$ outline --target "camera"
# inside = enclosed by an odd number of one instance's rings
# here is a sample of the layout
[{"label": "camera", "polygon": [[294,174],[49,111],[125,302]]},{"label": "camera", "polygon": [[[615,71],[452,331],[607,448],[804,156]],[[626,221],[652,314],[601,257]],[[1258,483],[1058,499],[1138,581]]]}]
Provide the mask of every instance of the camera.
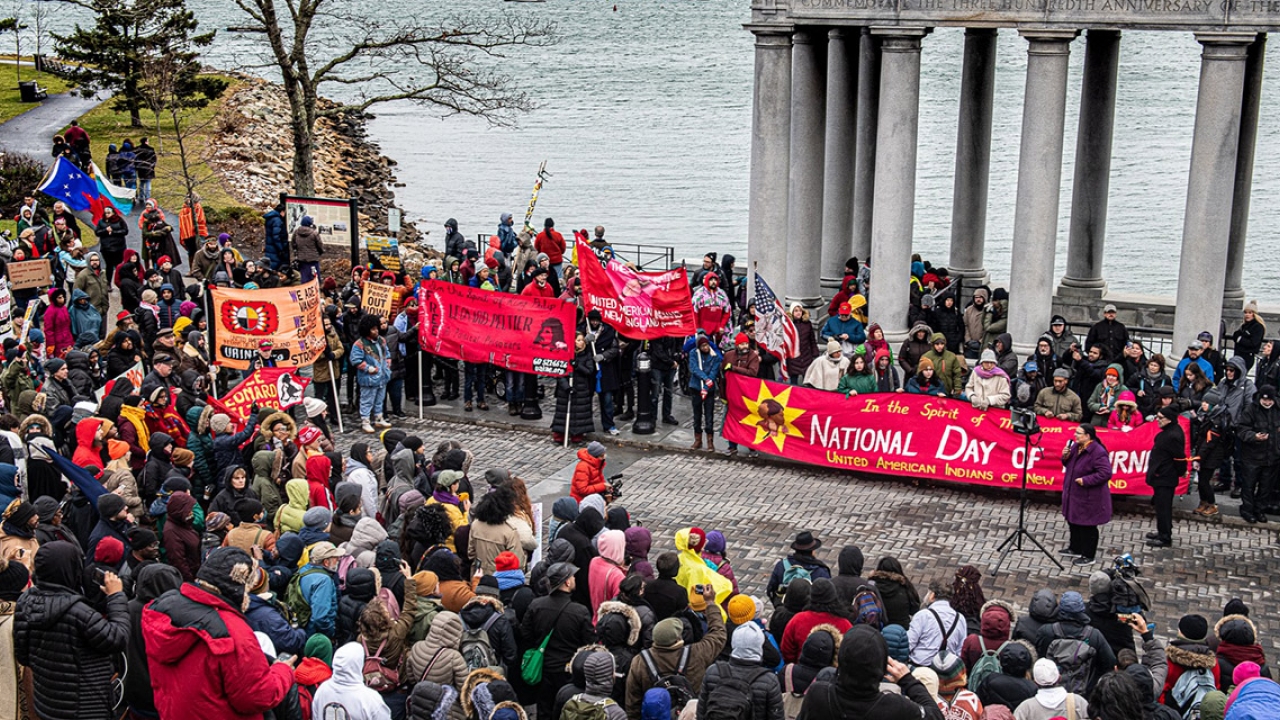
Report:
[{"label": "camera", "polygon": [[620,473],[605,479],[609,487],[609,493],[614,501],[622,497],[623,475]]},{"label": "camera", "polygon": [[705,594],[707,586],[703,584],[696,584],[693,589],[696,594],[700,596]]}]

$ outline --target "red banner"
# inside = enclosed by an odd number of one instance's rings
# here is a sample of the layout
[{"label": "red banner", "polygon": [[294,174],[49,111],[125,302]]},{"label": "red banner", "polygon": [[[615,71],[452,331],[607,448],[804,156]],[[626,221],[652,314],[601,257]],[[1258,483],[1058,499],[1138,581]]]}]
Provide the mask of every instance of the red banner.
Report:
[{"label": "red banner", "polygon": [[685,337],[695,334],[697,330],[687,273],[683,268],[662,272],[639,272],[614,259],[602,267],[590,245],[579,241],[576,250],[582,285],[582,297],[585,311],[599,310],[603,321],[628,338],[651,339],[668,336]]},{"label": "red banner", "polygon": [[215,409],[221,412],[226,412],[238,426],[243,426],[244,421],[248,419],[250,408],[256,403],[260,408],[269,407],[281,410],[286,410],[302,402],[306,388],[312,379],[298,375],[293,368],[263,368],[256,371],[221,398]]},{"label": "red banner", "polygon": [[[745,446],[801,462],[869,473],[880,473],[1009,488],[1020,488],[1026,451],[1023,436],[1013,433],[1008,410],[978,411],[965,401],[906,393],[867,394],[846,398],[836,393],[774,383],[731,373],[727,374],[729,405],[724,437]],[[1127,432],[1098,429],[1099,440],[1107,449],[1112,462],[1111,492],[1124,495],[1152,495],[1152,490],[1145,482],[1148,457],[1159,428],[1153,421]],[[1078,424],[1039,417],[1042,433],[1031,441],[1028,489],[1061,491],[1063,479],[1061,455]],[[1181,478],[1178,493],[1188,492],[1188,478]]]},{"label": "red banner", "polygon": [[552,376],[567,375],[573,355],[576,307],[572,303],[557,299],[530,297],[480,289],[438,281],[423,281],[418,290],[421,349],[436,355],[477,363],[489,363],[515,371]]}]

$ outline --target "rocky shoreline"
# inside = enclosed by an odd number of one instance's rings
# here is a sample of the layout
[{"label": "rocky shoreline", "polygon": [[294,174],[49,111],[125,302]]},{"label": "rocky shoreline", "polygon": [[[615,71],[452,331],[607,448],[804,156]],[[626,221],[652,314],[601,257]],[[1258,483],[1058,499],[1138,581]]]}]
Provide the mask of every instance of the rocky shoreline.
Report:
[{"label": "rocky shoreline", "polygon": [[[237,82],[223,100],[214,135],[210,141],[211,156],[207,164],[220,178],[225,189],[239,202],[262,212],[276,204],[280,192],[290,190],[293,153],[290,141],[288,100],[278,85],[256,77],[236,73]],[[397,207],[393,189],[398,183],[393,171],[396,161],[383,155],[379,146],[367,139],[367,114],[350,114],[335,118],[320,118],[315,133],[315,182],[317,195],[325,197],[353,198],[358,201],[361,231],[372,234],[387,233],[388,210]],[[413,224],[404,219],[399,237],[406,242],[415,241],[422,235]],[[334,106],[332,101],[320,99],[325,106]]]}]

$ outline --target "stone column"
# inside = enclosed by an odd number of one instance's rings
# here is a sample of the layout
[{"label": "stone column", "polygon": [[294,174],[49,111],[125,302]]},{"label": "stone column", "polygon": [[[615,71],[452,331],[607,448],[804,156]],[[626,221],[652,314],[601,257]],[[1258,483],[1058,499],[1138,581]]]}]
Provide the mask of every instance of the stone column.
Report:
[{"label": "stone column", "polygon": [[873,203],[871,256],[872,278],[869,302],[870,316],[881,325],[887,340],[895,344],[906,337],[909,300],[910,257],[912,252],[914,205],[916,184],[921,42],[929,30],[925,28],[872,28],[872,35],[880,35],[882,59],[879,114],[876,144],[877,154]]},{"label": "stone column", "polygon": [[1105,294],[1107,285],[1102,275],[1102,267],[1109,194],[1109,184],[1118,70],[1120,32],[1090,29],[1087,34],[1073,185],[1066,275],[1062,279],[1059,292],[1065,295],[1096,298]]},{"label": "stone column", "polygon": [[872,34],[869,28],[862,28],[859,52],[856,145],[853,221],[853,243],[852,254],[865,263],[871,254],[872,213],[875,181],[877,127],[878,123],[881,61],[880,37]]},{"label": "stone column", "polygon": [[843,277],[843,268],[851,250],[853,233],[853,201],[857,107],[858,49],[860,30],[856,28],[834,28],[828,32],[825,137],[825,157],[823,177],[823,208],[821,262],[821,285],[823,297],[830,297],[838,291]]},{"label": "stone column", "polygon": [[987,273],[983,265],[988,196],[997,38],[996,29],[968,28],[965,34],[954,185],[949,270],[952,278],[961,283],[957,304],[962,305],[975,288],[986,282]]},{"label": "stone column", "polygon": [[1223,306],[1225,310],[1240,310],[1246,295],[1242,285],[1242,275],[1247,234],[1262,82],[1267,36],[1264,32],[1249,47],[1245,70],[1244,88],[1230,230],[1227,251],[1227,272]]},{"label": "stone column", "polygon": [[1029,355],[1038,336],[1048,328],[1052,307],[1053,277],[1063,153],[1066,95],[1070,46],[1078,30],[1020,30],[1029,43],[1013,236],[1008,330],[1012,334],[1015,351],[1020,355]]},{"label": "stone column", "polygon": [[755,26],[750,28],[755,36],[755,54],[748,240],[749,278],[756,272],[760,272],[779,295],[785,292],[787,248],[791,110],[791,27]]},{"label": "stone column", "polygon": [[821,241],[823,214],[824,128],[825,124],[825,32],[813,29],[797,29],[792,38],[791,149],[789,183],[788,233],[779,240],[787,255],[786,305],[796,301],[810,308],[820,305]]},{"label": "stone column", "polygon": [[1249,45],[1256,40],[1256,33],[1197,33],[1196,38],[1203,45],[1176,300],[1173,347],[1183,347],[1206,329],[1216,335],[1223,309],[1216,299],[1224,296],[1228,255],[1222,251],[1230,233],[1241,124],[1241,113]]}]

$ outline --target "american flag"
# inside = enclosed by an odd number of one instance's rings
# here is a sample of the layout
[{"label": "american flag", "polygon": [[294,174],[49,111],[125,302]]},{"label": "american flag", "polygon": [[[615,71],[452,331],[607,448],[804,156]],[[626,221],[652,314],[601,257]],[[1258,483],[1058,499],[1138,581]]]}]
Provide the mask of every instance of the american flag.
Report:
[{"label": "american flag", "polygon": [[784,378],[787,372],[787,359],[796,357],[799,351],[799,339],[794,323],[779,299],[760,275],[756,273],[755,278],[754,314],[756,322],[756,340],[763,349],[781,361]]}]

